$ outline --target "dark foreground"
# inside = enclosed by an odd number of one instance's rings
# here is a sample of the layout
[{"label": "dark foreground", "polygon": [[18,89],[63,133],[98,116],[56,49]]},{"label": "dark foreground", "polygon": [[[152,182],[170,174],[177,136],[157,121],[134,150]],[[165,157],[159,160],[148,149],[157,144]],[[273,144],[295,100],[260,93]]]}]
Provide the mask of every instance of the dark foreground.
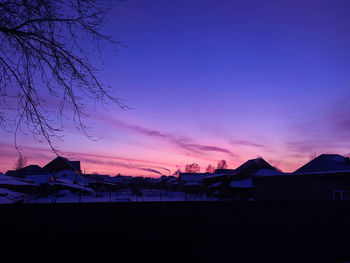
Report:
[{"label": "dark foreground", "polygon": [[150,262],[158,261],[167,262],[202,262],[206,261],[217,262],[339,262],[350,261],[350,202],[338,202],[311,201],[304,202],[166,202],[54,204],[0,205],[1,245],[1,261],[6,255],[11,257],[9,262],[36,260],[44,262]]}]

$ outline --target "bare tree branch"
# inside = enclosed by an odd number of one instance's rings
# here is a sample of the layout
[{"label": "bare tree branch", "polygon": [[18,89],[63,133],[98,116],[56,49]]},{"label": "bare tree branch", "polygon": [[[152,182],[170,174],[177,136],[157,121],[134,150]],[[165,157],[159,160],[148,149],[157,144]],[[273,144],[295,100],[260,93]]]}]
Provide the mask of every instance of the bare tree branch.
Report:
[{"label": "bare tree branch", "polygon": [[[108,8],[107,1],[89,0],[34,0],[30,1],[18,0],[0,0],[0,69],[0,126],[4,128],[13,125],[15,138],[15,147],[19,151],[16,140],[18,132],[30,131],[36,140],[47,142],[52,150],[57,153],[57,149],[52,142],[54,138],[62,139],[64,113],[67,109],[72,112],[73,122],[78,129],[89,138],[94,139],[87,132],[88,127],[84,123],[84,118],[88,117],[85,111],[84,97],[90,99],[95,103],[105,104],[109,101],[114,103],[123,110],[128,109],[123,100],[114,96],[105,84],[99,80],[98,75],[99,70],[90,63],[87,47],[94,47],[101,53],[101,45],[111,46],[114,50],[118,50],[121,42],[101,33],[100,28],[103,23]],[[57,117],[59,124],[52,120],[52,110],[45,102],[47,98],[57,102]],[[13,115],[14,109],[18,113]]]}]

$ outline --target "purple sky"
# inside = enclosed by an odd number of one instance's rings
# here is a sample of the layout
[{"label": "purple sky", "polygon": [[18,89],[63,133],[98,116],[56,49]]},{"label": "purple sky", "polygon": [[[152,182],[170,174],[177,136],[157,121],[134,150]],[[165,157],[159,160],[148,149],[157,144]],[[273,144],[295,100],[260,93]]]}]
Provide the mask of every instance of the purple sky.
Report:
[{"label": "purple sky", "polygon": [[[333,153],[348,155],[350,143],[350,1],[294,1],[140,1],[130,1],[116,2],[108,17],[103,31],[122,41],[125,46],[120,48],[118,56],[114,56],[108,49],[103,51],[104,64],[100,79],[112,85],[114,94],[125,99],[132,110],[123,111],[112,105],[108,106],[108,112],[98,108],[86,122],[93,128],[89,133],[103,139],[91,142],[66,122],[64,141],[55,143],[69,158],[82,161],[82,165],[87,171],[114,174],[119,172],[132,175],[160,175],[146,170],[151,169],[166,174],[193,162],[199,163],[203,171],[208,164],[216,165],[218,160],[227,159],[230,168],[235,168],[248,159],[260,156],[285,171],[293,171],[309,160],[310,154]],[[29,162],[43,165],[54,157],[47,145],[34,142],[32,137],[22,135],[20,141]],[[13,145],[13,135],[0,130],[1,160],[0,171],[4,172],[12,167],[17,157]]]}]

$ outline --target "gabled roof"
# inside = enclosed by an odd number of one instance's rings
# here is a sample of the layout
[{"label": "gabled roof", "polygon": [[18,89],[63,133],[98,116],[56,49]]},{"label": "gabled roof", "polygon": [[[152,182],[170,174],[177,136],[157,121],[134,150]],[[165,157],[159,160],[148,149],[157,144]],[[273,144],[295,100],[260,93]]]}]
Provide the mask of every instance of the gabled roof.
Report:
[{"label": "gabled roof", "polygon": [[43,170],[40,166],[36,165],[31,165],[27,166],[19,170],[26,171],[41,171]]},{"label": "gabled roof", "polygon": [[8,170],[6,173],[6,175],[14,177],[24,177],[28,175],[32,175],[36,174],[37,175],[42,174],[46,174],[45,170],[39,166],[37,165],[30,165],[28,166],[27,166],[17,170]]},{"label": "gabled roof", "polygon": [[350,170],[350,159],[337,154],[321,154],[321,155],[317,157],[298,169],[293,173],[305,173],[316,172],[337,171],[346,171]]},{"label": "gabled roof", "polygon": [[249,176],[253,174],[262,169],[276,169],[273,167],[267,162],[262,158],[255,158],[257,159],[252,159],[247,161],[240,166],[236,169],[235,170],[235,174],[241,177],[242,176]]},{"label": "gabled roof", "polygon": [[180,173],[178,179],[179,180],[183,181],[184,183],[189,182],[202,182],[203,178],[204,178],[209,175],[206,173]]},{"label": "gabled roof", "polygon": [[[62,157],[63,156],[59,156],[44,166],[43,169],[48,170],[48,171],[55,170],[56,167],[57,169],[57,165],[61,164],[65,164],[66,168],[63,169],[65,169],[69,168],[74,171],[80,171],[80,161],[71,161],[66,158]],[[64,168],[60,169],[61,170]]]}]

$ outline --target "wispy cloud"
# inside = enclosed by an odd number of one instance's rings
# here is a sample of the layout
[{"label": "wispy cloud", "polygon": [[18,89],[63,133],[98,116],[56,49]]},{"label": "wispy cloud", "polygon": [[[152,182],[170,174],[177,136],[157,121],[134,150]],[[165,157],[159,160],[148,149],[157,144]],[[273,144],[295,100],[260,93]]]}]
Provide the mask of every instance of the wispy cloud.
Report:
[{"label": "wispy cloud", "polygon": [[[82,161],[84,161],[90,163],[107,166],[112,166],[124,168],[129,169],[134,169],[136,170],[149,172],[161,175],[164,175],[159,171],[155,169],[158,167],[154,166],[155,167],[150,166],[148,167],[144,165],[140,164],[133,163],[131,162],[127,163],[122,161],[116,160],[93,159],[84,157],[83,157],[79,159]],[[161,168],[164,169],[169,170],[166,168]]]},{"label": "wispy cloud", "polygon": [[209,152],[214,152],[223,153],[228,155],[232,157],[237,157],[237,155],[229,150],[229,149],[212,145],[200,144],[196,143],[191,139],[187,137],[175,135],[176,134],[167,133],[154,129],[147,128],[142,126],[128,124],[124,122],[114,120],[104,119],[104,122],[115,125],[121,128],[127,129],[136,133],[146,136],[160,139],[169,142],[173,145],[182,150],[188,151],[199,155],[208,153]]},{"label": "wispy cloud", "polygon": [[349,140],[350,138],[350,115],[346,113],[350,110],[350,95],[344,95],[344,96],[334,101],[324,108],[322,114],[316,118],[307,118],[307,115],[304,120],[292,123],[288,128],[288,137],[285,141],[286,150],[290,153],[289,156],[307,156],[312,153],[322,154],[323,153],[342,153],[346,148],[350,146]]},{"label": "wispy cloud", "polygon": [[227,149],[220,147],[213,146],[207,145],[196,144],[188,142],[186,141],[188,140],[179,139],[181,140],[173,140],[174,143],[181,148],[192,152],[194,153],[201,154],[204,152],[216,152],[223,153],[236,157],[236,154],[233,153]]},{"label": "wispy cloud", "polygon": [[[66,152],[63,156],[68,158],[72,160],[80,160],[84,166],[89,166],[93,164],[104,166],[111,166],[129,169],[143,171],[163,175],[163,174],[160,170],[166,171],[169,173],[171,173],[170,169],[161,165],[165,165],[173,166],[170,164],[164,164],[146,160],[141,160],[129,158],[114,156],[109,156],[96,154],[82,153],[77,152],[75,153]],[[38,147],[28,147],[24,146],[23,149],[23,155],[28,157],[28,164],[38,164],[42,166],[56,157],[56,155],[51,151],[47,149],[43,149]],[[6,163],[12,162],[10,164],[5,166],[2,161],[0,164],[5,167],[1,169],[12,169],[13,164],[18,156],[18,155],[13,145],[7,144],[0,144],[1,151],[0,152],[0,158]]]},{"label": "wispy cloud", "polygon": [[234,145],[249,146],[260,148],[264,148],[265,146],[266,145],[256,143],[254,142],[243,140],[230,140],[230,143]]}]

